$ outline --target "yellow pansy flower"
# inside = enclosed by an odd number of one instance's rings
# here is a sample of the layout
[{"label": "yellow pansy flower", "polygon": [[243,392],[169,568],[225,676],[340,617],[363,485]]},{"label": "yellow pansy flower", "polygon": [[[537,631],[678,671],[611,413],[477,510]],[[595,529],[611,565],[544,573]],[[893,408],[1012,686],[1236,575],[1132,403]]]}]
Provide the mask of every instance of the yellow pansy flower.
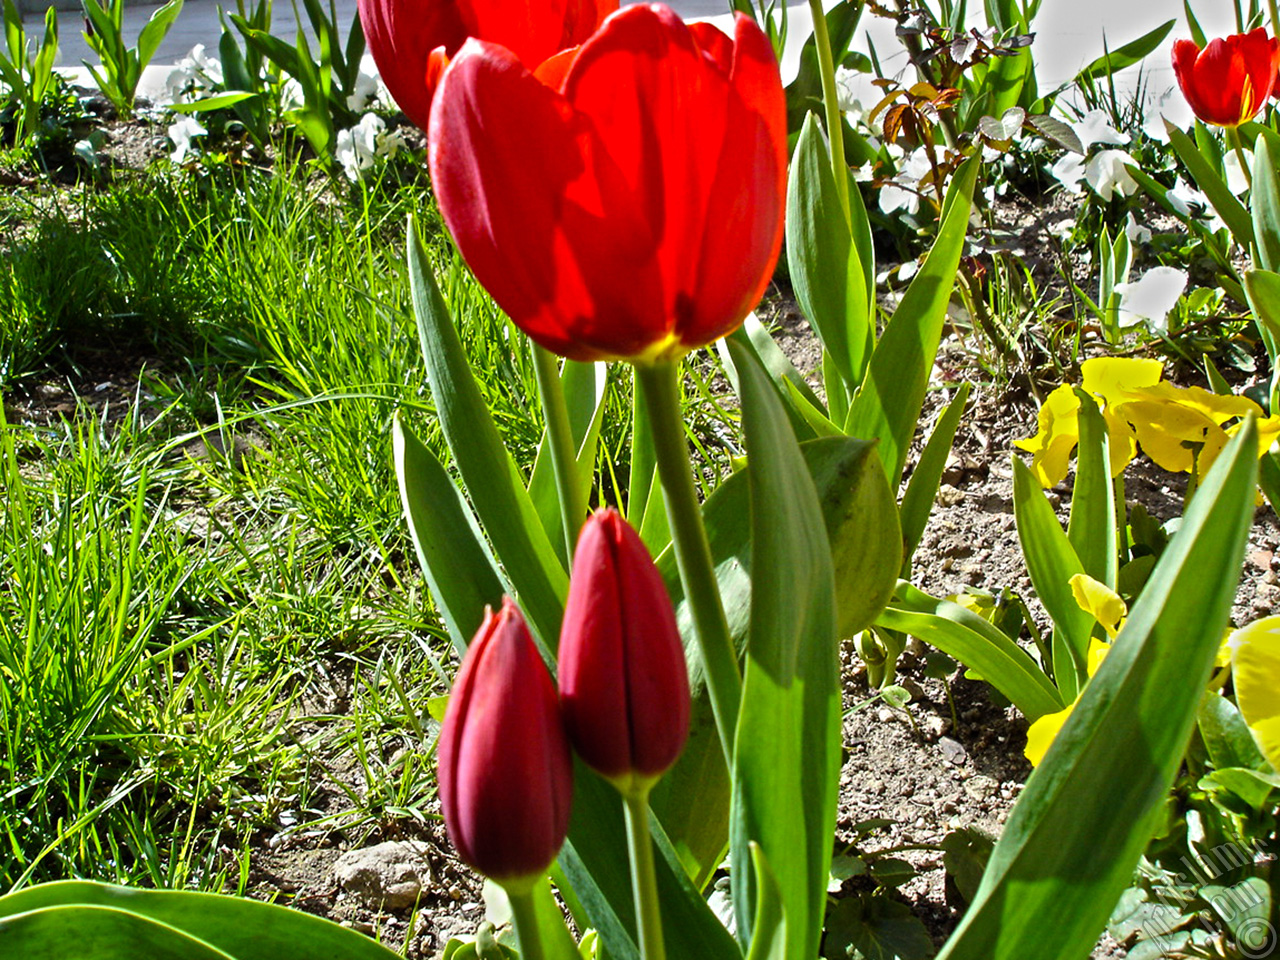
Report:
[{"label": "yellow pansy flower", "polygon": [[1249,726],[1263,753],[1274,768],[1280,771],[1280,616],[1270,616],[1246,625],[1233,633],[1228,642],[1232,652],[1233,676],[1237,705],[1243,718]]},{"label": "yellow pansy flower", "polygon": [[[1111,475],[1118,476],[1136,454],[1136,443],[1132,429],[1126,421],[1115,416],[1112,407],[1125,398],[1126,392],[1158,383],[1162,372],[1160,361],[1125,358],[1093,358],[1081,364],[1083,390],[1104,401],[1103,412],[1108,426]],[[1079,399],[1070,385],[1064,384],[1050,393],[1038,413],[1038,433],[1032,438],[1016,441],[1014,445],[1033,454],[1031,470],[1043,487],[1049,488],[1061,482],[1068,473],[1070,457],[1079,441],[1078,413]]]}]

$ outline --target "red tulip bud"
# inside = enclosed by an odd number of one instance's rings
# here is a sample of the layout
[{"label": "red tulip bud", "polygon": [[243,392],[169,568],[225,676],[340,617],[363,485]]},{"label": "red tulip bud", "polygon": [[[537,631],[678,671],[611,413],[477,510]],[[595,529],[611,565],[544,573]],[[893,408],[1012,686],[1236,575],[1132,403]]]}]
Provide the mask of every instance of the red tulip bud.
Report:
[{"label": "red tulip bud", "polygon": [[554,685],[516,604],[507,597],[498,615],[489,610],[463,660],[447,710],[439,740],[438,786],[448,833],[461,858],[479,872],[499,882],[538,878],[544,874],[560,849],[567,833],[572,790],[571,752],[559,712]]},{"label": "red tulip bud", "polygon": [[688,736],[690,696],[685,658],[672,606],[663,581],[638,534],[611,508],[590,516],[581,533],[574,560],[559,649],[559,679],[562,710],[571,741],[586,763],[627,792],[647,787],[675,762]]}]

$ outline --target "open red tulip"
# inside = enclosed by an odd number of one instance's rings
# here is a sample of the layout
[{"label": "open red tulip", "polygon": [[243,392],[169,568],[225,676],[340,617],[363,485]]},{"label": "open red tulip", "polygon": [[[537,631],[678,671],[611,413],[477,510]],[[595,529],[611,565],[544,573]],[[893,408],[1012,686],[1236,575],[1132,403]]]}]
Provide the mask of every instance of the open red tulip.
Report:
[{"label": "open red tulip", "polygon": [[470,36],[507,46],[530,70],[554,54],[587,40],[607,15],[618,8],[617,0],[358,0],[358,11],[369,48],[383,80],[398,105],[415,124],[426,130],[432,96],[444,66]]},{"label": "open red tulip", "polygon": [[572,764],[570,748],[560,715],[555,687],[516,605],[508,597],[497,615],[489,610],[461,665],[447,709],[438,744],[438,787],[448,834],[462,860],[491,879],[506,884],[535,880],[544,875],[566,838],[572,793]]},{"label": "open red tulip", "polygon": [[1202,50],[1191,40],[1179,40],[1173,45],[1172,60],[1175,74],[1184,95],[1197,117],[1205,122],[1231,128],[1252,119],[1263,107],[1272,91],[1280,61],[1280,49],[1275,38],[1269,36],[1264,28],[1258,28],[1248,33],[1214,39]]},{"label": "open red tulip", "polygon": [[452,61],[437,92],[430,130],[430,166],[439,205],[461,252],[478,279],[517,325],[543,346],[570,359],[666,360],[713,341],[734,330],[759,300],[772,274],[782,239],[787,152],[785,100],[771,44],[753,20],[739,14],[732,39],[709,24],[685,25],[672,10],[656,4],[630,6],[611,16],[564,69],[563,57],[535,77],[515,54],[493,43],[469,41]]},{"label": "open red tulip", "polygon": [[559,682],[562,710],[571,742],[586,763],[626,791],[646,789],[677,760],[687,738],[690,715],[690,694],[684,654],[673,609],[664,583],[638,533],[612,508],[593,513],[582,530],[575,553],[559,648]]}]

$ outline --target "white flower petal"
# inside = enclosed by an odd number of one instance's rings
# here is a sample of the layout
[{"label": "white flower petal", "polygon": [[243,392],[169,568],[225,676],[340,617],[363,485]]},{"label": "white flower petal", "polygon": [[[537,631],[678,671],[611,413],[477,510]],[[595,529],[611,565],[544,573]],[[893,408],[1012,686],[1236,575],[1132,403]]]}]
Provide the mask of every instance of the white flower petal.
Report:
[{"label": "white flower petal", "polygon": [[1137,282],[1116,284],[1115,289],[1121,296],[1119,307],[1119,321],[1122,328],[1136,325],[1146,320],[1151,329],[1167,333],[1167,318],[1186,289],[1188,276],[1186,272],[1168,266],[1159,266],[1148,271]]}]

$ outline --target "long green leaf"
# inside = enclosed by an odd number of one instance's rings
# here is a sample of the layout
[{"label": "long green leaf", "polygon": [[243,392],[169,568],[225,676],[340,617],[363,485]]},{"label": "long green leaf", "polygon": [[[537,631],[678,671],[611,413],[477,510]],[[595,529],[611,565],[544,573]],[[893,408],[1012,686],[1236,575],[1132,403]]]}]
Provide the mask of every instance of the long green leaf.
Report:
[{"label": "long green leaf", "polygon": [[402,504],[419,560],[437,608],[460,656],[480,626],[486,604],[498,609],[505,589],[469,508],[442,464],[409,430],[397,414],[393,427],[394,457]]},{"label": "long green leaf", "polygon": [[183,0],[170,0],[154,12],[140,32],[137,43],[137,56],[140,67],[145,67],[151,60],[159,46],[183,8]]},{"label": "long green leaf", "polygon": [[[341,957],[345,960],[390,960],[397,955],[365,936],[318,917],[276,905],[243,898],[188,891],[161,891],[136,889],[84,881],[63,881],[28,888],[0,899],[0,917],[8,918],[61,907],[89,907],[123,912],[177,930],[238,960],[314,960],[318,957]],[[62,942],[57,951],[49,954],[50,960],[72,956],[93,960],[77,942],[73,947]],[[103,960],[133,957],[165,956],[148,952],[145,946],[136,945],[124,951],[100,955]],[[0,925],[0,941],[8,950],[15,942]],[[38,957],[42,954],[19,951],[5,956]],[[179,958],[201,956],[195,952],[174,955]]]},{"label": "long green leaf", "polygon": [[1096,621],[1076,602],[1070,583],[1072,577],[1086,571],[1030,470],[1015,456],[1013,460],[1013,497],[1018,536],[1026,566],[1037,595],[1054,624],[1054,677],[1066,703],[1074,698],[1086,676],[1085,666],[1088,641]]},{"label": "long green leaf", "polygon": [[1231,192],[1222,178],[1204,157],[1195,141],[1174,124],[1165,121],[1166,128],[1172,148],[1191,174],[1196,186],[1206,195],[1217,214],[1227,226],[1237,243],[1246,250],[1252,249],[1254,242],[1253,226],[1250,214]]},{"label": "long green leaf", "polygon": [[970,393],[970,385],[966,383],[960,386],[953,398],[940,415],[913,471],[902,499],[900,517],[904,545],[902,571],[903,578],[909,575],[911,560],[922,536],[933,507],[958,426]]},{"label": "long green leaf", "polygon": [[1086,80],[1106,78],[1121,70],[1138,63],[1156,49],[1176,24],[1176,20],[1171,19],[1137,39],[1129,42],[1114,50],[1109,51],[1089,64],[1076,75],[1075,84]]},{"label": "long green leaf", "polygon": [[853,405],[845,427],[848,435],[880,440],[880,454],[892,487],[900,482],[911,440],[915,433],[932,366],[936,356],[966,234],[978,164],[971,157],[958,170],[946,197],[942,222],[933,247],[888,324],[870,362],[868,374]]},{"label": "long green leaf", "polygon": [[146,957],[150,960],[237,960],[237,958],[172,927],[136,913],[114,907],[75,904],[54,906],[16,915],[0,921],[0,941],[7,957],[21,957],[25,960],[58,960],[73,955],[79,960],[118,960],[123,957]]},{"label": "long green leaf", "polygon": [[1077,960],[1089,953],[1163,814],[1164,802],[1185,751],[1198,706],[1218,650],[1234,597],[1253,511],[1257,432],[1250,420],[1211,468],[1112,648],[1042,762],[1030,778],[993,853],[979,889],[958,929],[937,960]]},{"label": "long green leaf", "polygon": [[900,581],[894,597],[876,620],[878,625],[917,637],[969,667],[1003,694],[1030,720],[1062,709],[1064,700],[1043,671],[1022,648],[995,626],[975,613],[951,601],[935,598],[919,590],[906,581]]},{"label": "long green leaf", "polygon": [[[770,575],[754,578],[741,710],[734,740],[731,848],[735,862],[745,865],[750,861],[749,843],[757,842],[776,876],[786,917],[787,957],[817,956],[825,907],[840,762],[840,701],[834,573],[819,497],[772,383],[754,358],[737,344],[731,344],[743,396],[743,419],[750,463],[751,535],[754,564]],[[734,904],[740,936],[749,936],[757,899],[751,871],[745,869],[733,872]]]},{"label": "long green leaf", "polygon": [[1078,418],[1080,436],[1077,451],[1077,467],[1067,534],[1069,541],[1081,563],[1085,574],[1115,590],[1118,571],[1118,544],[1117,507],[1110,473],[1109,440],[1105,419],[1092,397],[1077,388],[1076,393],[1080,403]]},{"label": "long green leaf", "polygon": [[1260,135],[1256,138],[1252,168],[1252,188],[1249,196],[1255,239],[1255,263],[1265,271],[1280,271],[1280,186],[1267,137]]},{"label": "long green leaf", "polygon": [[550,651],[556,649],[567,586],[567,573],[558,558],[479,391],[418,236],[416,225],[409,223],[409,268],[413,305],[432,392],[440,424],[477,515],[509,577],[535,633]]},{"label": "long green leaf", "polygon": [[789,271],[798,302],[835,364],[850,393],[861,380],[874,335],[872,321],[875,300],[868,300],[865,268],[848,219],[841,204],[825,138],[816,114],[807,115],[793,158],[788,187],[786,240]]}]

